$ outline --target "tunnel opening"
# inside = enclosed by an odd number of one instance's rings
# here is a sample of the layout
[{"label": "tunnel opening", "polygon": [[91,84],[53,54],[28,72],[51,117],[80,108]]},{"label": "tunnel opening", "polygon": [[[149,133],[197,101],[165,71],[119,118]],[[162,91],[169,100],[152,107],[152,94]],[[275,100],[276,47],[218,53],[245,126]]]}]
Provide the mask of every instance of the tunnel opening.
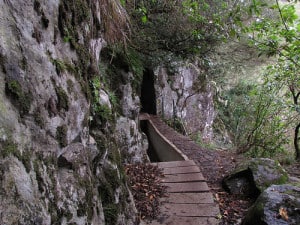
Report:
[{"label": "tunnel opening", "polygon": [[154,73],[152,69],[146,68],[143,74],[143,78],[141,88],[141,111],[142,113],[146,113],[156,115],[156,99],[154,83]]}]

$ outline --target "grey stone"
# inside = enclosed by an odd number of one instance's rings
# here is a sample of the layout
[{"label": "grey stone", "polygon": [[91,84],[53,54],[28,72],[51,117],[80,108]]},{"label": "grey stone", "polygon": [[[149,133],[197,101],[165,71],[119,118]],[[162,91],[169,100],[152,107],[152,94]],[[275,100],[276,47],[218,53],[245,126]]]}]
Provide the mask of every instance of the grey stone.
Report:
[{"label": "grey stone", "polygon": [[[185,126],[187,133],[201,133],[202,140],[209,142],[213,137],[213,128],[212,126],[216,115],[213,101],[214,93],[214,89],[206,77],[205,72],[200,69],[199,63],[197,60],[193,61],[188,60],[183,62],[173,62],[173,66],[175,70],[171,72],[170,68],[160,67],[156,68],[154,72],[156,78],[155,82],[157,110],[159,115],[163,115],[166,119],[172,119],[174,114],[181,120]],[[173,100],[176,104],[176,113],[173,109]]]},{"label": "grey stone", "polygon": [[[107,122],[103,130],[93,133],[102,135],[90,137],[90,108],[92,104],[91,100],[88,96],[88,77],[96,74],[88,74],[79,67],[81,57],[75,49],[70,47],[70,42],[64,40],[59,31],[61,24],[66,29],[59,19],[59,13],[69,1],[47,0],[32,0],[26,1],[6,0],[0,2],[1,11],[0,16],[0,51],[1,57],[0,74],[0,201],[0,224],[86,224],[105,224],[102,200],[98,189],[104,185],[101,181],[105,179],[104,173],[108,169],[103,166],[110,156],[105,156],[111,149],[105,149],[117,136],[112,128],[108,133],[106,126],[110,128],[115,126],[116,121]],[[100,10],[101,6],[99,1],[92,1],[81,9],[94,18],[92,23],[83,20],[77,27],[72,26],[78,33],[77,44],[84,43],[83,52],[91,55],[86,58],[91,57],[91,65],[84,65],[93,73],[98,72],[94,65],[100,64],[100,53],[106,42],[98,28],[91,26],[102,25]],[[130,120],[125,119],[124,130],[133,130],[133,137],[123,145],[113,144],[116,149],[129,145],[124,151],[130,151],[131,157],[140,161],[147,146],[144,136],[139,132],[137,118],[139,101],[137,97],[130,96],[133,92],[128,92],[121,109]],[[128,191],[126,184],[120,177],[115,177],[122,187],[116,187],[109,190],[123,210],[118,217],[122,218],[120,224],[133,224],[136,214],[136,210],[132,202],[127,200],[124,196]],[[17,106],[5,91],[5,83],[9,81],[18,81],[23,91],[30,93],[31,99],[25,115],[21,115],[20,111]],[[99,93],[99,102],[111,109],[113,105],[109,98],[109,91],[103,86]],[[67,127],[63,134],[64,148],[61,147],[57,135],[57,127]],[[75,16],[66,11],[65,18],[71,18]],[[124,88],[124,92],[132,90],[128,82],[128,87]],[[87,3],[80,0],[73,6]],[[65,97],[64,108],[59,103]],[[125,128],[129,123],[132,129]],[[42,18],[46,22],[43,26]],[[58,66],[63,67],[58,71]]]},{"label": "grey stone", "polygon": [[249,196],[256,196],[267,188],[273,184],[282,184],[288,181],[288,175],[286,171],[281,167],[279,163],[273,160],[264,158],[255,158],[250,160],[250,161],[239,166],[230,175],[226,176],[223,180],[223,185],[225,189],[232,193],[237,194],[241,194]]},{"label": "grey stone", "polygon": [[300,188],[295,186],[289,185],[272,185],[263,192],[259,197],[254,204],[250,209],[244,219],[241,225],[251,225],[255,224],[260,225],[260,224],[275,225],[296,225],[300,224]]}]

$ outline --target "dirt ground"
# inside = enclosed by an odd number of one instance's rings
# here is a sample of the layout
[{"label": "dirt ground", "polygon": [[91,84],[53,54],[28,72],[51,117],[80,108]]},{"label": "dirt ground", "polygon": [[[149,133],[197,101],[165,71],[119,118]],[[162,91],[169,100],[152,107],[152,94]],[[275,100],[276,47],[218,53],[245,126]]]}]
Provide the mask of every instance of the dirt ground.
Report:
[{"label": "dirt ground", "polygon": [[[205,168],[201,168],[207,179],[208,184],[212,190],[219,204],[221,212],[222,217],[219,225],[237,225],[241,224],[243,218],[247,212],[249,208],[254,203],[255,199],[251,199],[242,197],[237,195],[232,195],[224,191],[222,187],[222,179],[240,163],[248,159],[240,155],[230,151],[211,151],[213,152],[216,164],[207,164]],[[286,169],[290,176],[300,178],[300,163],[294,163],[290,165],[282,165]],[[213,171],[215,172],[208,172]]]}]

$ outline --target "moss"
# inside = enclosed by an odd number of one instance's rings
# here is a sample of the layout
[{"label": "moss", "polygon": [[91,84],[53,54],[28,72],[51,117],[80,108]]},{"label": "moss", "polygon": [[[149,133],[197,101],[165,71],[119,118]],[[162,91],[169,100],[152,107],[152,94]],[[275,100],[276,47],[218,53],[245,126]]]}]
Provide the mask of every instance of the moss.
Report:
[{"label": "moss", "polygon": [[275,184],[283,184],[287,183],[289,179],[289,175],[288,174],[283,168],[278,161],[275,161],[275,164],[276,170],[280,171],[280,172],[282,175],[276,180]]},{"label": "moss", "polygon": [[30,93],[26,93],[23,89],[20,83],[16,80],[14,80],[6,82],[5,87],[5,92],[7,96],[11,98],[12,102],[19,110],[20,116],[22,117],[27,114],[28,114],[29,111],[31,106],[32,98]]},{"label": "moss", "polygon": [[65,66],[67,71],[73,74],[76,74],[77,73],[75,65],[72,64],[68,62],[64,62]]},{"label": "moss", "polygon": [[99,186],[98,190],[101,197],[104,214],[106,224],[116,224],[117,217],[119,212],[119,206],[113,203],[115,201],[114,197],[114,193],[112,188],[109,183],[105,183],[100,186]]},{"label": "moss", "polygon": [[31,155],[30,150],[26,150],[21,157],[21,160],[25,168],[27,173],[29,173],[31,170]]},{"label": "moss", "polygon": [[51,61],[54,66],[55,66],[57,74],[59,75],[65,71],[66,71],[67,68],[64,62],[58,59],[52,59],[51,57]]},{"label": "moss", "polygon": [[98,103],[94,103],[93,106],[93,110],[96,118],[100,119],[102,123],[103,122],[112,121],[114,117],[114,116],[110,108],[106,105],[101,105]]},{"label": "moss", "polygon": [[21,61],[19,63],[20,68],[25,71],[25,69],[26,71],[28,67],[28,63],[26,58],[24,56]]},{"label": "moss", "polygon": [[289,179],[288,174],[283,174],[276,182],[276,184],[283,184],[287,183]]},{"label": "moss", "polygon": [[94,187],[94,185],[89,183],[91,185],[86,185],[86,191],[85,200],[86,200],[85,202],[86,206],[84,210],[86,211],[87,217],[88,220],[91,221],[94,213],[93,210],[93,201],[94,197],[92,187]]},{"label": "moss", "polygon": [[62,125],[62,126],[57,127],[56,134],[56,138],[58,141],[61,147],[63,147],[67,146],[68,142],[67,137],[68,127],[66,125]]},{"label": "moss", "polygon": [[60,110],[64,109],[64,110],[68,111],[69,107],[69,101],[67,93],[66,93],[62,87],[56,87],[56,92],[58,99],[57,108]]},{"label": "moss", "polygon": [[113,190],[117,189],[121,184],[121,182],[118,174],[118,170],[116,169],[107,169],[104,171],[105,177],[109,183],[112,189]]},{"label": "moss", "polygon": [[260,202],[259,203],[255,205],[255,211],[253,211],[257,214],[261,214],[261,212],[264,212],[264,203]]},{"label": "moss", "polygon": [[92,58],[92,56],[88,49],[89,49],[89,41],[92,35],[88,33],[84,33],[84,37],[85,43],[78,42],[79,38],[79,33],[82,34],[82,23],[90,24],[90,10],[87,1],[74,0],[76,1],[61,0],[59,7],[59,11],[58,28],[63,39],[70,43],[70,47],[75,50],[78,56],[78,61],[75,66],[72,70],[75,74],[76,78],[81,85],[83,93],[85,93],[88,100],[91,99],[88,82],[87,83],[88,72],[88,68]]},{"label": "moss", "polygon": [[105,220],[106,225],[107,224],[116,224],[118,218],[119,210],[118,206],[112,203],[105,205],[103,208]]},{"label": "moss", "polygon": [[18,145],[15,143],[9,138],[9,139],[4,141],[0,143],[1,145],[1,155],[3,158],[7,157],[11,155],[18,157],[16,158],[21,158],[20,152],[18,150]]},{"label": "moss", "polygon": [[41,109],[39,108],[37,108],[34,112],[34,120],[36,124],[42,128],[46,127],[45,126],[45,122],[41,113]]},{"label": "moss", "polygon": [[39,167],[39,163],[36,159],[33,163],[34,170],[36,175],[37,185],[38,183],[38,188],[41,194],[42,193],[46,190],[44,188],[45,184],[44,181],[42,177],[42,175],[39,168],[40,166]]}]

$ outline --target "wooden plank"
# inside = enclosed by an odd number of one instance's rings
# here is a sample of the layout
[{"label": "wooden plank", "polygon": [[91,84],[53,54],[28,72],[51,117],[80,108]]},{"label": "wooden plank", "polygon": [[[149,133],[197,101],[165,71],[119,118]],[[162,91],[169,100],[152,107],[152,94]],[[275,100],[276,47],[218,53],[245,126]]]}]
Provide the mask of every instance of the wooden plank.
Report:
[{"label": "wooden plank", "polygon": [[205,192],[203,193],[169,193],[167,197],[161,199],[161,202],[169,203],[184,204],[182,203],[191,204],[213,204],[214,202],[213,196],[211,193]]},{"label": "wooden plank", "polygon": [[146,224],[153,225],[217,225],[221,222],[217,219],[212,217],[186,217],[168,216],[162,216],[158,218],[158,219]]},{"label": "wooden plank", "polygon": [[187,160],[185,161],[175,161],[165,162],[153,163],[153,164],[158,166],[160,168],[165,168],[178,167],[195,166],[196,166],[195,162],[192,160]]},{"label": "wooden plank", "polygon": [[187,174],[170,174],[166,175],[162,178],[162,182],[165,183],[183,182],[189,182],[194,181],[192,182],[199,181],[205,181],[205,179],[202,174],[203,173],[189,173]]},{"label": "wooden plank", "polygon": [[161,217],[156,220],[146,224],[153,225],[177,225],[175,224],[182,225],[218,225],[220,221],[217,220],[217,219],[209,217],[179,217],[174,216],[170,217]]},{"label": "wooden plank", "polygon": [[217,217],[220,213],[219,208],[214,204],[176,204],[166,203],[161,205],[160,210],[160,211],[162,215],[166,215],[182,217]]},{"label": "wooden plank", "polygon": [[199,167],[197,166],[188,166],[186,167],[179,167],[165,168],[164,167],[163,172],[165,175],[170,174],[176,174],[193,173],[199,173],[200,171]]},{"label": "wooden plank", "polygon": [[208,192],[209,190],[208,186],[206,182],[191,182],[189,183],[164,183],[164,186],[167,186],[167,192],[172,193],[192,192]]}]

